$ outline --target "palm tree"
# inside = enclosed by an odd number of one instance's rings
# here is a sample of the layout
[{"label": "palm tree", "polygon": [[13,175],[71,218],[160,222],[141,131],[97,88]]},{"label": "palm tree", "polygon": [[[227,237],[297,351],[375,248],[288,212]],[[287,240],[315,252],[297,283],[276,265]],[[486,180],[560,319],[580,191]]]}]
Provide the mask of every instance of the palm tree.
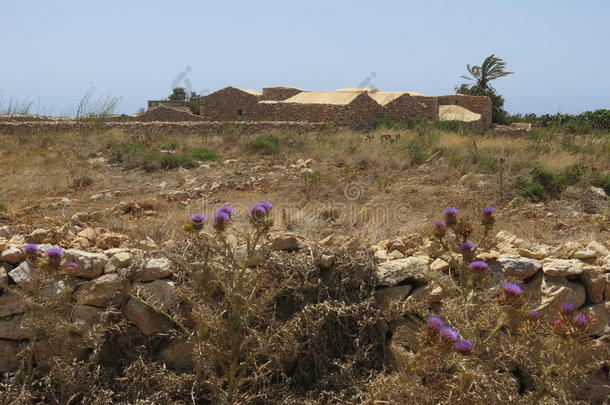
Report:
[{"label": "palm tree", "polygon": [[506,63],[501,59],[492,54],[486,58],[481,66],[475,66],[467,65],[467,69],[471,76],[461,76],[462,78],[476,82],[476,86],[482,89],[494,89],[488,82],[514,73],[505,71]]}]

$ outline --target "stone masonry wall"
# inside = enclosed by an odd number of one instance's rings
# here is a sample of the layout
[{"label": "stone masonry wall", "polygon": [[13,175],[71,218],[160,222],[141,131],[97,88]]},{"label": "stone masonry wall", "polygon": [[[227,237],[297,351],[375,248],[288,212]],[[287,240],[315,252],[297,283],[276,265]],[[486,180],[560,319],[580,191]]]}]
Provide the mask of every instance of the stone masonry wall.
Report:
[{"label": "stone masonry wall", "polygon": [[263,88],[261,100],[265,100],[282,101],[302,92],[302,90],[300,89],[289,87],[267,87]]},{"label": "stone masonry wall", "polygon": [[209,121],[238,120],[253,120],[253,112],[257,106],[260,96],[248,93],[236,88],[231,87],[227,87],[209,95],[200,98],[200,114],[203,119]]},{"label": "stone masonry wall", "polygon": [[438,115],[438,103],[436,97],[412,96],[405,94],[385,105],[383,109],[385,117],[395,121],[401,122],[430,121],[437,119]]},{"label": "stone masonry wall", "polygon": [[483,128],[487,128],[491,126],[492,118],[492,111],[491,100],[487,97],[479,96],[457,95],[447,95],[443,96],[438,96],[438,105],[458,105],[476,113],[481,114],[481,120],[474,124]]}]

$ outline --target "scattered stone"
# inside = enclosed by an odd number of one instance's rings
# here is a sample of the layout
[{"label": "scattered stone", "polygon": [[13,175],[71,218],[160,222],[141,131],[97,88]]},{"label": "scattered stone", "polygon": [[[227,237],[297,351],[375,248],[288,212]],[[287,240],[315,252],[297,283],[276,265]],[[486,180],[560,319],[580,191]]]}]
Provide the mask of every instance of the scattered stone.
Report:
[{"label": "scattered stone", "polygon": [[13,281],[19,286],[23,288],[27,288],[32,281],[34,276],[35,268],[27,262],[22,262],[21,264],[9,272],[8,274]]},{"label": "scattered stone", "polygon": [[35,230],[25,237],[25,241],[28,243],[32,243],[39,244],[46,243],[55,244],[59,242],[60,238],[60,234],[52,230],[40,228]]},{"label": "scattered stone", "polygon": [[76,322],[83,322],[85,325],[90,326],[100,322],[101,319],[104,312],[104,309],[86,305],[74,305],[72,312],[72,319]]},{"label": "scattered stone", "polygon": [[9,284],[9,278],[8,273],[9,269],[7,272],[8,264],[6,267],[2,265],[0,265],[0,292],[7,288]]},{"label": "scattered stone", "polygon": [[125,283],[118,274],[106,274],[86,283],[77,290],[74,297],[79,305],[89,305],[99,307],[104,307],[111,303],[112,301],[117,302],[121,299],[125,292]]},{"label": "scattered stone", "polygon": [[433,271],[444,271],[449,269],[450,265],[449,263],[442,259],[438,258],[433,261],[434,262],[430,265],[430,269]]},{"label": "scattered stone", "polygon": [[296,250],[298,246],[298,240],[295,234],[290,233],[276,232],[269,235],[269,239],[273,250],[284,250],[289,251]]},{"label": "scattered stone", "polygon": [[159,354],[160,360],[164,362],[170,369],[179,370],[189,370],[193,369],[194,363],[193,361],[194,357],[194,352],[193,354],[194,347],[192,343],[184,342],[177,342],[179,343],[174,343],[161,350]]},{"label": "scattered stone", "polygon": [[6,225],[1,227],[0,228],[0,237],[7,239],[11,239],[15,234],[16,233],[14,229],[10,226]]},{"label": "scattered stone", "polygon": [[331,268],[335,261],[335,256],[331,254],[322,254],[319,259],[318,261],[318,265],[323,269],[327,269]]},{"label": "scattered stone", "polygon": [[333,234],[317,242],[321,245],[328,247],[335,247],[347,250],[349,252],[354,252],[358,250],[360,246],[359,242],[354,238],[349,236]]},{"label": "scattered stone", "polygon": [[78,267],[74,275],[78,277],[93,279],[103,274],[106,265],[109,259],[104,253],[92,253],[76,249],[68,249],[66,252],[66,262],[77,262]]},{"label": "scattered stone", "polygon": [[0,262],[5,262],[13,264],[16,264],[22,261],[25,257],[21,249],[14,247],[10,247],[4,250],[0,254]]},{"label": "scattered stone", "polygon": [[576,251],[575,251],[573,255],[572,256],[573,258],[583,260],[594,259],[597,257],[597,253],[593,250],[587,249],[581,249]]},{"label": "scattered stone", "polygon": [[123,268],[128,267],[132,263],[133,259],[133,255],[128,252],[121,251],[111,256],[109,260],[104,269],[104,274],[114,273]]},{"label": "scattered stone", "polygon": [[428,306],[438,303],[446,296],[446,293],[441,286],[436,283],[433,281],[419,288],[416,288],[406,300],[407,302],[412,301],[416,301]]},{"label": "scattered stone", "polygon": [[587,249],[591,250],[597,253],[598,256],[601,257],[610,255],[610,249],[607,248],[602,244],[596,241],[592,241],[587,245]]},{"label": "scattered stone", "polygon": [[408,295],[412,289],[412,286],[407,284],[393,287],[385,288],[375,291],[375,296],[378,301],[383,305],[388,305],[392,301],[401,301],[405,299]]},{"label": "scattered stone", "polygon": [[394,260],[379,264],[376,268],[376,273],[378,280],[378,286],[392,287],[407,280],[413,280],[419,282],[426,282],[429,280],[428,273],[428,258],[415,256],[402,259]]},{"label": "scattered stone", "polygon": [[253,255],[249,259],[248,263],[245,263],[248,258],[247,257],[247,244],[243,244],[236,247],[234,254],[235,258],[238,263],[244,263],[249,267],[254,267],[259,266],[263,264],[265,260],[260,249],[256,249]]},{"label": "scattered stone", "polygon": [[398,250],[394,250],[387,255],[388,260],[394,260],[401,259],[405,257],[405,255]]},{"label": "scattered stone", "polygon": [[19,340],[28,338],[27,331],[21,326],[23,315],[19,314],[14,316],[0,319],[0,339]]},{"label": "scattered stone", "polygon": [[501,257],[496,260],[496,265],[503,273],[505,277],[521,280],[534,276],[542,267],[542,264],[537,260],[519,257]]},{"label": "scattered stone", "polygon": [[136,278],[141,281],[150,281],[163,278],[169,277],[172,273],[172,266],[171,261],[163,257],[159,258],[151,259],[144,263],[136,274]]},{"label": "scattered stone", "polygon": [[132,294],[136,295],[147,303],[155,307],[161,308],[165,310],[170,309],[174,309],[178,306],[179,302],[178,298],[175,294],[175,285],[173,281],[167,280],[153,280],[155,281],[144,283],[135,283]]},{"label": "scattered stone", "polygon": [[125,306],[124,311],[126,318],[138,326],[138,327],[145,335],[149,335],[167,331],[172,327],[172,323],[163,315],[155,311],[146,305],[134,298],[130,298]]},{"label": "scattered stone", "polygon": [[591,326],[591,333],[600,336],[606,335],[610,334],[610,302],[605,302],[607,303],[588,306],[583,309],[593,315],[595,322]]},{"label": "scattered stone", "polygon": [[574,276],[578,275],[582,273],[584,264],[578,260],[573,259],[569,260],[565,259],[561,259],[547,258],[542,261],[542,268],[545,275],[554,276]]},{"label": "scattered stone", "polygon": [[384,262],[388,260],[388,255],[386,250],[380,249],[382,250],[376,250],[373,255],[375,260],[378,263],[380,263]]},{"label": "scattered stone", "polygon": [[127,240],[127,236],[125,235],[113,232],[105,232],[98,236],[95,241],[96,246],[102,249],[107,249],[116,247],[120,246],[123,242]]},{"label": "scattered stone", "polygon": [[4,373],[12,371],[18,368],[19,364],[19,359],[17,355],[20,349],[20,346],[18,342],[8,341],[0,341],[0,373]]},{"label": "scattered stone", "polygon": [[4,293],[5,294],[0,295],[0,318],[25,312],[26,307],[25,300],[18,294],[9,291]]}]

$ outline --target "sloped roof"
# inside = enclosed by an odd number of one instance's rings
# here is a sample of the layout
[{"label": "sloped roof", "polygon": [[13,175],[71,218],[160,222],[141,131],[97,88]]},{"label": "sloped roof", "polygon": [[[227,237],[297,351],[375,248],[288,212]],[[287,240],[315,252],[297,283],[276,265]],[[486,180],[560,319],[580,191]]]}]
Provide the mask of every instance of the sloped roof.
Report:
[{"label": "sloped roof", "polygon": [[311,92],[303,92],[295,95],[281,102],[288,103],[313,104],[347,105],[351,102],[363,92],[340,92],[336,91],[320,92],[315,91]]},{"label": "sloped roof", "polygon": [[349,87],[347,88],[343,88],[337,89],[334,91],[341,92],[351,92],[355,91],[364,92],[373,92],[378,90],[376,89],[365,87]]},{"label": "sloped roof", "polygon": [[259,96],[263,94],[259,92],[254,90],[249,89],[237,88],[235,89],[237,89],[250,94],[258,96]]}]

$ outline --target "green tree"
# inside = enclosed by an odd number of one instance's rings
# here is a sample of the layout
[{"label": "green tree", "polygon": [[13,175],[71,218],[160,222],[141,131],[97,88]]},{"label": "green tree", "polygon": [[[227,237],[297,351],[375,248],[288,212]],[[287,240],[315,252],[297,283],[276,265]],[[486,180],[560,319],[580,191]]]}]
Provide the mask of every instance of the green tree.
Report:
[{"label": "green tree", "polygon": [[505,100],[493,87],[490,82],[494,80],[514,73],[506,71],[506,63],[501,59],[492,54],[485,59],[481,66],[472,66],[468,64],[467,67],[470,76],[466,76],[462,75],[461,77],[475,83],[463,83],[455,89],[457,94],[471,95],[476,96],[486,96],[490,98],[492,103],[492,122],[500,124],[506,124],[508,120],[506,111],[503,108]]},{"label": "green tree", "polygon": [[174,88],[172,93],[168,98],[168,100],[172,100],[181,101],[187,100],[187,94],[185,88],[181,87],[177,87],[175,88]]},{"label": "green tree", "polygon": [[494,89],[490,84],[491,81],[514,73],[505,71],[506,63],[501,59],[492,54],[486,58],[481,66],[476,66],[467,65],[467,69],[470,74],[470,76],[461,75],[462,78],[475,82],[474,86],[487,90]]}]

